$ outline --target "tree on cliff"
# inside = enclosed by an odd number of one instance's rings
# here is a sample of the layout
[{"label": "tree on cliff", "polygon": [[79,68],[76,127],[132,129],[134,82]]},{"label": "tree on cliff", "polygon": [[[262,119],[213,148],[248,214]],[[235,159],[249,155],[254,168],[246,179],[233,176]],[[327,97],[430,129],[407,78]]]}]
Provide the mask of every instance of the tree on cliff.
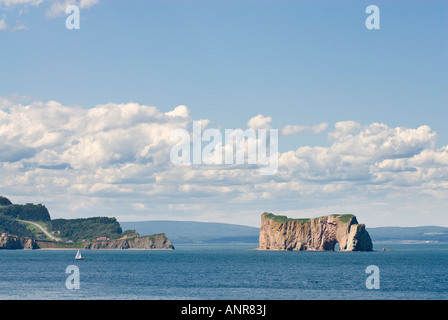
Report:
[{"label": "tree on cliff", "polygon": [[66,219],[55,219],[51,221],[52,230],[58,230],[61,237],[72,240],[76,242],[85,239],[94,239],[103,236],[112,239],[118,238],[122,236],[122,230],[119,223],[117,222],[116,218],[100,217],[94,217],[90,218]]},{"label": "tree on cliff", "polygon": [[46,207],[41,204],[36,205],[32,204],[28,204],[24,205],[9,205],[0,207],[0,214],[11,217],[17,219],[35,221],[51,221],[50,216],[48,211]]},{"label": "tree on cliff", "polygon": [[28,229],[27,229],[25,225],[14,220],[14,219],[0,214],[0,232],[8,233],[19,237],[24,237],[33,238],[34,236],[32,232]]}]

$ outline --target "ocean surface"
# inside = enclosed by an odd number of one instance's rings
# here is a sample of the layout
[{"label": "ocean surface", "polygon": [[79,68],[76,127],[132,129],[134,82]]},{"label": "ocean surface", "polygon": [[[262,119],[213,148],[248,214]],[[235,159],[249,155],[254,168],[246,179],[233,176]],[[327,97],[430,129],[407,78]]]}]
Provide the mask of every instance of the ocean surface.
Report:
[{"label": "ocean surface", "polygon": [[[172,251],[82,250],[85,260],[79,261],[74,260],[76,250],[0,250],[0,299],[38,300],[43,299],[102,299],[147,300],[162,299],[175,300],[179,299],[210,300],[303,300],[316,299],[323,300],[344,299],[353,300],[386,299],[402,300],[413,299],[422,300],[429,299],[448,300],[448,244],[409,244],[405,245],[385,245],[390,251],[381,251],[382,245],[375,246],[376,252],[273,252],[253,250],[257,245],[212,246],[202,245],[179,245]],[[77,265],[79,272],[79,289],[67,289],[66,280],[77,275],[66,271],[67,267]],[[374,283],[379,285],[379,289],[367,289],[366,280],[373,275],[365,269],[372,265],[377,266]]]}]

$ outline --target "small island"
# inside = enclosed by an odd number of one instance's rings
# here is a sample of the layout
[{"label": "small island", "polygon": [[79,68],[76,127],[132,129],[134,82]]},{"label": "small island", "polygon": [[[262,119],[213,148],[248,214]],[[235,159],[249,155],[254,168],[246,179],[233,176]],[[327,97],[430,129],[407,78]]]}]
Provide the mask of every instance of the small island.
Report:
[{"label": "small island", "polygon": [[24,205],[14,204],[6,197],[0,196],[0,249],[86,249],[90,250],[107,249],[130,249],[153,250],[171,250],[175,248],[164,233],[141,236],[134,230],[123,231],[116,218],[98,217],[71,219],[52,219],[45,205],[28,203]]},{"label": "small island", "polygon": [[334,251],[337,243],[339,246],[339,251],[373,251],[373,246],[370,236],[366,229],[364,224],[359,224],[355,216],[350,214],[335,214],[311,219],[307,218],[303,219],[292,219],[285,216],[280,216],[265,212],[262,214],[259,241],[259,250],[296,251]]}]

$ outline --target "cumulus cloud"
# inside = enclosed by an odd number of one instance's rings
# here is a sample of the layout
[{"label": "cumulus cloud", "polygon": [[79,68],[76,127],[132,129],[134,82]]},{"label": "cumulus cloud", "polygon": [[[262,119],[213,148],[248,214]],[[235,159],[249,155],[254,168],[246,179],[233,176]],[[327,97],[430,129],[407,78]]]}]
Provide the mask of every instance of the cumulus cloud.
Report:
[{"label": "cumulus cloud", "polygon": [[25,25],[21,24],[16,24],[15,26],[11,26],[5,21],[5,17],[3,16],[1,20],[0,18],[0,31],[14,31],[23,30],[27,30],[27,28]]},{"label": "cumulus cloud", "polygon": [[266,117],[261,114],[255,116],[248,121],[247,124],[248,128],[256,130],[259,129],[269,129],[270,127],[269,123],[270,124],[272,120],[272,118],[270,117]]},{"label": "cumulus cloud", "polygon": [[188,118],[189,116],[189,111],[187,107],[183,105],[176,107],[175,109],[166,113],[167,116],[174,117]]},{"label": "cumulus cloud", "polygon": [[27,5],[31,5],[36,6],[42,3],[44,1],[42,0],[0,0],[0,5],[2,5],[6,7],[10,7]]},{"label": "cumulus cloud", "polygon": [[[45,15],[49,18],[54,18],[66,15],[66,8],[71,5],[75,5],[82,9],[87,9],[92,7],[100,2],[99,0],[0,0],[0,9],[6,9],[8,14],[17,14],[19,17],[22,13],[24,8],[29,8],[41,6],[46,6]],[[6,22],[5,13],[0,21],[0,31],[9,30],[7,31],[23,30],[27,30],[27,27],[23,23],[18,23],[14,26],[9,26],[12,24]]]},{"label": "cumulus cloud", "polygon": [[[205,213],[223,222],[244,223],[252,224],[253,218],[257,221],[262,211],[289,212],[292,204],[312,206],[328,201],[330,209],[336,203],[348,202],[347,208],[352,208],[355,202],[386,203],[392,199],[427,196],[436,199],[448,200],[448,146],[435,149],[436,133],[424,124],[416,128],[390,127],[385,124],[375,123],[365,125],[351,121],[337,122],[331,130],[324,124],[308,127],[306,131],[317,132],[328,130],[329,146],[304,146],[280,153],[278,173],[271,176],[261,176],[256,165],[211,165],[201,164],[178,166],[171,163],[170,152],[175,142],[171,141],[171,133],[178,128],[191,130],[193,120],[187,106],[178,106],[167,112],[162,112],[156,107],[131,102],[119,104],[109,103],[95,106],[89,109],[65,106],[56,101],[23,103],[17,100],[0,99],[0,170],[2,178],[0,193],[23,203],[35,200],[49,205],[53,216],[68,216],[115,215],[128,220],[127,215],[134,217],[177,219],[205,219]],[[247,122],[249,128],[270,128],[271,117],[257,115]],[[211,121],[203,118],[203,130]],[[367,210],[377,210],[378,206],[366,206]]]},{"label": "cumulus cloud", "polygon": [[99,3],[99,0],[62,0],[64,1],[56,0],[52,0],[51,3],[50,7],[47,9],[46,13],[47,17],[53,18],[55,17],[62,16],[66,14],[65,11],[68,6],[72,5],[76,5],[81,9],[86,9],[91,7]]},{"label": "cumulus cloud", "polygon": [[425,125],[421,126],[416,129],[403,127],[391,128],[384,124],[374,123],[367,126],[361,127],[359,123],[355,123],[350,121],[336,123],[334,132],[330,133],[329,137],[334,143],[334,149],[341,153],[343,152],[367,156],[378,157],[384,156],[393,157],[402,157],[411,156],[419,152],[428,147],[433,147],[437,136],[435,132],[432,132],[430,127]]},{"label": "cumulus cloud", "polygon": [[8,29],[8,27],[7,23],[6,23],[4,18],[3,17],[0,21],[0,30],[4,30]]},{"label": "cumulus cloud", "polygon": [[322,132],[327,130],[328,126],[328,123],[322,123],[312,126],[306,126],[292,125],[288,125],[281,129],[281,134],[285,136],[293,135],[298,134],[304,132],[308,132],[314,134],[318,134]]},{"label": "cumulus cloud", "polygon": [[391,128],[384,124],[375,123],[364,126],[355,122],[348,121],[335,123],[334,131],[329,133],[329,138],[332,143],[330,147],[313,147],[307,146],[301,147],[294,151],[289,151],[282,154],[279,161],[280,168],[285,173],[306,181],[321,181],[331,185],[364,182],[367,189],[381,182],[385,182],[389,185],[398,186],[405,182],[419,187],[422,182],[432,178],[439,180],[441,184],[445,183],[448,158],[446,148],[434,149],[436,134],[430,127],[424,125],[415,129],[402,127]]}]

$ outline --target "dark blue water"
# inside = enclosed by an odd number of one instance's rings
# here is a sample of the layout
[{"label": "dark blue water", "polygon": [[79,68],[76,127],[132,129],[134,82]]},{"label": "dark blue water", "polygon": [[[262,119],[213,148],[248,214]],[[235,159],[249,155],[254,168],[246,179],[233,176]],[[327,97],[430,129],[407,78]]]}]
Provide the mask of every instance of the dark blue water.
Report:
[{"label": "dark blue water", "polygon": [[[255,246],[208,246],[179,246],[173,251],[99,251],[84,251],[85,261],[74,261],[75,251],[69,250],[0,251],[0,299],[213,299],[242,299],[246,300],[261,299],[416,299],[448,299],[448,245],[423,244],[419,245],[388,245],[389,252],[271,252],[250,250]],[[66,289],[66,267],[74,264],[79,268],[80,290],[70,290]],[[369,264],[379,267],[379,289],[366,289],[366,268]]]}]

